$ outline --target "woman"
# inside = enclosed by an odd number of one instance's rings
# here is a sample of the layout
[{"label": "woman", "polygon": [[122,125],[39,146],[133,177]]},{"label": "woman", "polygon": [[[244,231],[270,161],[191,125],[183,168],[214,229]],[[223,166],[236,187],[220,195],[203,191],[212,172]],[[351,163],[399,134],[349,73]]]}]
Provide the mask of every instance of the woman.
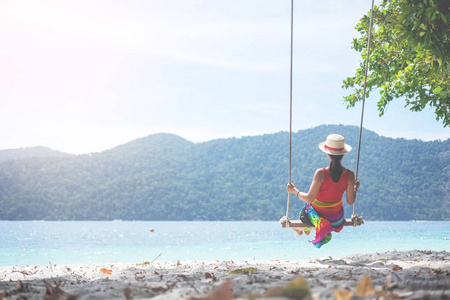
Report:
[{"label": "woman", "polygon": [[[346,144],[343,136],[336,134],[332,134],[327,137],[326,141],[319,144],[319,148],[328,155],[330,162],[328,167],[319,169],[316,171],[308,193],[299,191],[293,183],[287,184],[287,191],[297,195],[297,197],[306,202],[302,210],[300,219],[304,222],[311,224],[311,227],[305,228],[306,235],[314,226],[316,231],[316,236],[312,243],[318,248],[330,241],[332,231],[339,232],[343,228],[344,222],[344,214],[342,200],[343,193],[346,192],[346,201],[350,206],[355,202],[356,192],[359,187],[359,182],[355,180],[354,172],[341,166],[341,160],[346,153],[350,152],[352,148]],[[300,235],[303,233],[301,229],[293,228]]]}]

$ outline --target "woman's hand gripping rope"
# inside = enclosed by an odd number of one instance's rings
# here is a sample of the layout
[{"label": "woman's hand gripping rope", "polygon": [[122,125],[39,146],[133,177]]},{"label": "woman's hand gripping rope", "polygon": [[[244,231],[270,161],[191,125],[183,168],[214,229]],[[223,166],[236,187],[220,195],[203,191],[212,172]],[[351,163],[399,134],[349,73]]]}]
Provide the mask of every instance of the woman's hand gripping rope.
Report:
[{"label": "woman's hand gripping rope", "polygon": [[295,186],[293,183],[288,183],[287,188],[287,192],[289,193],[296,194],[298,196],[299,191],[300,192]]}]

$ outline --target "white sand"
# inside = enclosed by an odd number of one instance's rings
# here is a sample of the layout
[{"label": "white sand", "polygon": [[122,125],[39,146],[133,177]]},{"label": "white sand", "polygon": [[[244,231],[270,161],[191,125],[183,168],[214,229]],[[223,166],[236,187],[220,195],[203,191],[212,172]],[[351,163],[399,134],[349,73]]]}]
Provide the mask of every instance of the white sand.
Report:
[{"label": "white sand", "polygon": [[[225,285],[221,294],[218,290],[230,278],[233,299],[263,298],[269,289],[276,287],[284,287],[292,280],[299,277],[305,278],[310,288],[310,299],[333,299],[335,294],[340,291],[343,299],[357,296],[365,286],[368,295],[365,299],[374,299],[378,297],[397,299],[450,299],[450,252],[420,251],[411,251],[378,253],[312,261],[251,261],[245,262],[227,261],[205,262],[194,261],[184,262],[154,262],[143,265],[132,263],[40,266],[24,267],[14,266],[0,268],[0,299],[67,299],[202,299],[209,295],[209,299],[231,299]],[[256,268],[237,274],[229,274],[231,270]],[[280,296],[274,296],[270,299],[287,299]],[[110,270],[111,274],[102,273],[102,269]],[[46,291],[45,281],[51,287]],[[358,285],[367,274],[365,281]]]}]

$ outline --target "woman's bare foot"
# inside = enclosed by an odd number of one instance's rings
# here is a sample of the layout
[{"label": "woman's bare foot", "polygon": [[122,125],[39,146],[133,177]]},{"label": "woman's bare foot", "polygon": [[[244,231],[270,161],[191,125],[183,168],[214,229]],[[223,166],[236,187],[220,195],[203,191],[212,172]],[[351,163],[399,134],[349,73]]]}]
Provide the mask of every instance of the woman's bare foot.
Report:
[{"label": "woman's bare foot", "polygon": [[312,230],[311,227],[310,229],[304,230],[305,234],[308,236]]},{"label": "woman's bare foot", "polygon": [[298,228],[292,228],[297,234],[301,236],[303,234],[303,230]]}]

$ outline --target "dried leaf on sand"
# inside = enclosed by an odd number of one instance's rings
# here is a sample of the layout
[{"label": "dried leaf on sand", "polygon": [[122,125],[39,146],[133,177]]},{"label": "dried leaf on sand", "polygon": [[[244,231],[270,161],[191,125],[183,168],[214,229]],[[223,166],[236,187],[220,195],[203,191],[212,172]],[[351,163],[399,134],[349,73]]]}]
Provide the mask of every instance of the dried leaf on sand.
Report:
[{"label": "dried leaf on sand", "polygon": [[352,298],[353,297],[353,293],[351,291],[347,290],[334,290],[333,293],[334,297],[338,300],[348,300]]},{"label": "dried leaf on sand", "polygon": [[303,299],[309,296],[311,292],[308,282],[303,276],[295,278],[284,286],[275,287],[268,290],[265,295],[267,297],[286,297],[292,299]]},{"label": "dried leaf on sand", "polygon": [[54,287],[50,284],[46,282],[44,282],[46,289],[46,293],[48,296],[44,298],[46,299],[44,300],[74,300],[78,298],[78,295],[76,295],[70,294],[64,291],[60,288],[61,282],[60,280],[57,284],[56,282]]},{"label": "dried leaf on sand", "polygon": [[101,268],[100,271],[102,273],[110,275],[112,274],[112,270],[107,269],[105,268]]},{"label": "dried leaf on sand", "polygon": [[369,275],[365,275],[361,280],[356,287],[356,292],[357,296],[362,297],[372,294],[374,291],[374,286],[371,279]]},{"label": "dried leaf on sand", "polygon": [[221,285],[217,291],[210,295],[202,299],[205,300],[229,300],[233,299],[231,285],[232,287],[232,280],[228,279]]}]

